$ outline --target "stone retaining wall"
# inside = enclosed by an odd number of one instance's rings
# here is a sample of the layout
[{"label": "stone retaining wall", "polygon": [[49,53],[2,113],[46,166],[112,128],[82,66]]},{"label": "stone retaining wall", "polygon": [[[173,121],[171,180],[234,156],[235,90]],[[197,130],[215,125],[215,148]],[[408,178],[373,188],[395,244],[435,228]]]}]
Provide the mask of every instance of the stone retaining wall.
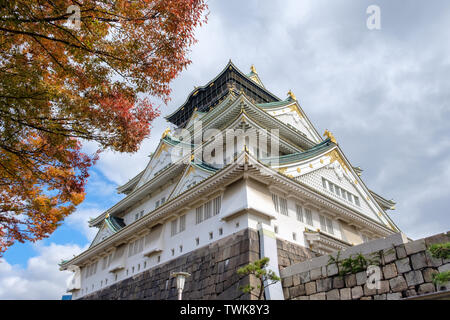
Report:
[{"label": "stone retaining wall", "polygon": [[259,258],[259,245],[257,231],[247,229],[234,234],[202,248],[195,250],[157,267],[145,271],[135,276],[123,280],[110,286],[83,297],[82,299],[93,299],[110,300],[125,299],[129,300],[138,299],[146,300],[177,299],[176,283],[175,279],[170,277],[171,272],[184,271],[192,275],[186,279],[185,287],[183,293],[183,299],[253,299],[249,294],[243,294],[238,287],[249,284],[249,277],[241,278],[236,273],[237,269]]},{"label": "stone retaining wall", "polygon": [[[176,280],[170,277],[171,272],[184,271],[192,275],[186,279],[185,287],[183,293],[183,299],[224,299],[228,300],[243,299],[256,299],[256,294],[243,294],[239,287],[246,285],[252,280],[252,285],[258,284],[248,277],[241,278],[236,274],[237,269],[260,258],[260,252],[258,232],[252,229],[246,229],[211,244],[188,253],[164,264],[145,271],[135,276],[120,281],[110,286],[92,293],[81,298],[87,300],[95,299],[106,300],[130,300],[139,299],[146,300],[177,299]],[[312,258],[316,255],[308,249],[277,238],[277,251],[280,268],[284,268],[296,263]]]},{"label": "stone retaining wall", "polygon": [[318,256],[318,255],[307,248],[299,245],[294,244],[290,242],[283,240],[277,238],[277,244],[278,262],[280,269],[283,269],[290,266]]},{"label": "stone retaining wall", "polygon": [[[380,243],[387,248],[372,251],[372,253],[378,252],[381,256],[380,263],[381,278],[379,289],[369,289],[366,282],[367,278],[366,271],[340,276],[337,264],[329,262],[329,256],[322,256],[281,270],[282,282],[285,299],[315,300],[395,300],[450,289],[446,287],[437,286],[432,283],[432,274],[450,270],[450,259],[433,258],[427,249],[431,244],[450,242],[450,231],[426,238],[401,244],[396,244],[386,247],[386,239],[375,240],[360,247],[366,249],[372,246],[376,248]],[[349,249],[354,254],[358,252],[358,245]],[[340,256],[344,258],[350,255],[343,250]],[[365,256],[369,256],[369,252],[362,252]]]}]

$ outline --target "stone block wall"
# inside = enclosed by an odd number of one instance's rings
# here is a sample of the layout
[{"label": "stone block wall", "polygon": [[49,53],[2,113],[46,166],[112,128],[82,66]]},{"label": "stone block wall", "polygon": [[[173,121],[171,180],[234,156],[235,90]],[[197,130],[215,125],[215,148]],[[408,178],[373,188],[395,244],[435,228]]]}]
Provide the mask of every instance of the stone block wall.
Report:
[{"label": "stone block wall", "polygon": [[139,299],[144,300],[177,299],[176,280],[170,277],[171,272],[182,271],[192,274],[186,280],[185,287],[183,293],[183,299],[225,299],[229,300],[240,299],[253,299],[255,295],[243,294],[239,288],[249,283],[249,277],[240,278],[237,274],[236,270],[252,261],[259,259],[259,244],[257,231],[247,229],[217,241],[209,245],[188,253],[166,263],[143,272],[133,277],[127,278],[107,287],[92,293],[82,298],[88,300],[92,299],[111,300],[125,299],[130,300]]},{"label": "stone block wall", "polygon": [[315,257],[319,255],[309,249],[305,247],[283,240],[277,238],[277,246],[278,260],[279,268],[282,269],[297,263],[299,263]]},{"label": "stone block wall", "polygon": [[[450,259],[433,258],[427,249],[432,244],[450,242],[450,232],[448,232],[407,243],[394,245],[379,251],[381,276],[379,289],[371,289],[367,285],[367,272],[363,271],[355,274],[339,275],[338,264],[332,263],[322,257],[315,260],[320,260],[320,264],[306,262],[302,265],[298,265],[296,269],[302,271],[294,274],[287,272],[288,276],[282,276],[282,283],[285,299],[312,300],[394,300],[450,289],[450,288],[435,285],[432,281],[432,274],[450,270]],[[355,253],[356,246],[351,250]],[[345,254],[345,250],[340,253]]]},{"label": "stone block wall", "polygon": [[[257,298],[255,292],[244,294],[240,291],[240,286],[244,286],[250,283],[255,286],[259,284],[253,278],[241,277],[236,273],[237,269],[260,258],[260,248],[258,232],[252,229],[246,229],[179,257],[173,260],[120,281],[112,285],[82,297],[83,300],[156,300],[167,299],[172,300],[177,299],[176,283],[175,279],[170,277],[171,272],[182,271],[192,274],[186,280],[185,287],[183,293],[183,299],[191,299],[195,300],[214,299],[232,300],[241,299],[249,300]],[[306,248],[277,238],[277,255],[280,269],[316,256],[313,252]]]}]

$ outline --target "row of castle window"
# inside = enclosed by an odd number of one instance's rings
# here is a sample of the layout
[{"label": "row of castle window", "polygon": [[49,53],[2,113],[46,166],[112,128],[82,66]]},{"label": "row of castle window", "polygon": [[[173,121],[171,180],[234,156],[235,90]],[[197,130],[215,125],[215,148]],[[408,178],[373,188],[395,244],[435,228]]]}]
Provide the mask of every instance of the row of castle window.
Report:
[{"label": "row of castle window", "polygon": [[104,270],[110,266],[113,256],[113,253],[110,253],[109,255],[103,258],[102,270]]},{"label": "row of castle window", "polygon": [[[163,197],[162,198],[156,201],[155,204],[155,209],[157,208],[165,203],[166,199],[167,198]],[[135,221],[141,218],[144,214],[144,210],[139,211],[141,212],[135,214]]]},{"label": "row of castle window", "polygon": [[[110,255],[104,258],[103,261],[103,269],[104,269],[108,266],[111,261],[112,254],[110,254]],[[106,277],[105,280],[101,280],[100,283],[100,288],[102,288],[104,283],[105,287],[108,283],[108,279]],[[88,292],[88,287],[84,288],[86,289],[82,289],[81,294],[87,294]],[[141,268],[141,264],[137,264],[137,270],[136,272],[139,272]],[[145,260],[143,264],[143,268],[144,270],[147,266],[147,262]],[[131,269],[133,275],[135,273],[135,268],[133,265]],[[130,275],[129,274],[129,269],[126,269],[126,276]],[[115,281],[117,281],[118,280],[117,273],[115,276]],[[92,291],[94,290],[95,286],[96,285],[92,284]],[[158,264],[160,261],[160,256],[158,256]]]},{"label": "row of castle window", "polygon": [[196,209],[196,224],[202,223],[201,222],[219,214],[220,213],[221,205],[221,196],[219,196],[207,202],[201,206],[197,208]]},{"label": "row of castle window", "polygon": [[[287,199],[279,196],[275,194],[272,194],[272,198],[274,206],[276,212],[286,216],[289,216],[288,209],[288,204]],[[297,220],[303,223],[305,223],[311,226],[313,226],[312,212],[309,208],[305,208],[304,212],[303,208],[297,204],[296,205],[296,212]]]},{"label": "row of castle window", "polygon": [[358,197],[347,191],[329,181],[324,178],[322,178],[322,180],[323,188],[326,189],[335,194],[339,197],[357,205],[358,206],[360,206],[360,202],[359,197]]},{"label": "row of castle window", "polygon": [[307,208],[304,208],[297,204],[296,205],[296,214],[297,220],[310,226],[313,226],[313,220],[312,213],[311,209]]},{"label": "row of castle window", "polygon": [[164,198],[163,196],[161,199],[156,201],[155,205],[155,209],[164,204],[166,200],[165,196]]},{"label": "row of castle window", "polygon": [[286,199],[275,194],[272,194],[272,198],[275,209],[276,212],[288,216],[288,210],[287,203],[287,199]]},{"label": "row of castle window", "polygon": [[186,228],[186,215],[183,215],[176,219],[171,222],[171,236],[173,236],[185,230]]},{"label": "row of castle window", "polygon": [[134,255],[143,251],[144,245],[144,237],[141,238],[136,240],[135,240],[128,245],[128,257],[130,257]]},{"label": "row of castle window", "polygon": [[135,221],[142,217],[144,213],[144,210],[139,211],[141,212],[135,214]]},{"label": "row of castle window", "polygon": [[98,262],[97,261],[93,263],[86,267],[85,279],[86,278],[87,278],[95,274],[97,270],[97,266]]},{"label": "row of castle window", "polygon": [[[129,252],[128,257],[129,257],[142,251],[144,238],[136,240],[129,244],[128,251]],[[111,262],[113,258],[113,252],[107,256],[103,258],[102,270],[103,270],[110,266]],[[89,275],[95,274],[97,266],[97,261],[91,265],[87,267],[87,274],[92,271],[93,273]],[[181,225],[185,227],[185,214],[179,218]],[[218,231],[219,236],[223,235],[223,228],[219,228]],[[209,234],[209,240],[213,240],[214,235],[212,231]],[[197,247],[200,243],[200,239],[198,236],[195,240]],[[183,245],[179,245],[179,252],[182,253],[183,251]],[[139,272],[141,268],[141,264],[137,264],[137,272]],[[171,250],[171,255],[174,256],[175,254],[175,250],[173,247]],[[160,254],[157,258],[157,263],[160,263],[161,259]],[[147,268],[147,263],[148,262],[144,261],[143,269]],[[135,268],[133,265],[131,269],[132,274],[134,274]],[[129,269],[126,269],[126,276],[130,275],[129,274]],[[104,286],[103,285],[103,280],[100,281],[100,287]],[[105,279],[105,286],[108,282],[108,279]],[[85,292],[87,295],[88,289],[86,286]],[[236,223],[236,228],[239,227],[239,223]],[[94,288],[94,284],[92,284],[92,291]],[[117,273],[115,279],[117,282]],[[82,294],[84,294],[84,290],[82,290]],[[88,277],[86,274],[86,278]]]},{"label": "row of castle window", "polygon": [[[304,208],[296,203],[296,216],[297,220],[303,223],[313,227],[314,226],[313,222],[312,211],[308,208]],[[276,212],[286,216],[289,216],[288,212],[287,199],[279,196],[275,194],[272,194],[272,198],[273,202]],[[320,229],[325,232],[332,234],[334,234],[333,222],[329,218],[319,214],[320,224]],[[296,235],[293,235],[293,239],[296,240]],[[276,233],[278,232],[278,228],[276,228]]]}]

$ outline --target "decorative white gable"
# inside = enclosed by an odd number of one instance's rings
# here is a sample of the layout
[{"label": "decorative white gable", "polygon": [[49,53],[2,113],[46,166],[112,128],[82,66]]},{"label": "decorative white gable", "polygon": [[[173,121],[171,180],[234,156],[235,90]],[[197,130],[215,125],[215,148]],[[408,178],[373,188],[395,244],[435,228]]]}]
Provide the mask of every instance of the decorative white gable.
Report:
[{"label": "decorative white gable", "polygon": [[93,246],[98,243],[101,242],[110,236],[114,233],[107,225],[105,222],[104,222],[102,226],[97,233],[91,245],[92,246]]},{"label": "decorative white gable", "polygon": [[173,156],[172,149],[173,147],[163,142],[161,142],[155,153],[152,157],[143,174],[140,180],[136,186],[137,189],[146,182],[150,180],[160,171],[170,165],[173,161],[172,156]]},{"label": "decorative white gable", "polygon": [[[362,187],[355,183],[356,179],[351,172],[342,168],[338,161],[334,161],[334,162],[311,172],[300,176],[297,179],[315,189],[321,193],[326,195],[345,205],[349,206],[376,221],[386,224],[379,216],[376,207],[368,201],[369,195],[364,191]],[[347,193],[350,193],[352,201],[349,200]],[[338,186],[340,190],[336,191],[334,186]],[[355,201],[355,196],[359,198]],[[326,180],[325,186],[323,179]],[[330,184],[332,185],[330,190]],[[345,191],[345,196],[343,190]]]},{"label": "decorative white gable", "polygon": [[197,184],[210,176],[212,173],[205,170],[202,170],[192,164],[188,166],[171,195],[170,194],[170,199],[175,197],[187,190],[191,188],[196,184]]},{"label": "decorative white gable", "polygon": [[269,114],[273,116],[280,121],[286,124],[295,128],[301,132],[307,137],[311,140],[319,144],[322,140],[313,127],[306,118],[306,117],[300,109],[296,102],[280,108],[266,110]]}]

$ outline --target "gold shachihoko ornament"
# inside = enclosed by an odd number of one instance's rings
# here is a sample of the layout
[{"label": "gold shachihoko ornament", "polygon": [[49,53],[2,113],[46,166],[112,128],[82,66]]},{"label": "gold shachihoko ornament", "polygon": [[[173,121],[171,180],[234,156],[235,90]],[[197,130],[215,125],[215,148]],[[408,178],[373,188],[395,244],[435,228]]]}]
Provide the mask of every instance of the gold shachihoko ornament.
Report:
[{"label": "gold shachihoko ornament", "polygon": [[172,129],[168,128],[163,132],[162,137],[163,138],[164,138],[172,131],[170,130]]},{"label": "gold shachihoko ornament", "polygon": [[337,144],[336,140],[334,136],[331,132],[326,129],[323,135],[325,138],[325,136],[329,138],[331,141],[332,142],[336,144]]},{"label": "gold shachihoko ornament", "polygon": [[297,100],[295,94],[291,91],[293,90],[289,90],[288,93],[287,93],[290,98],[294,100]]}]

